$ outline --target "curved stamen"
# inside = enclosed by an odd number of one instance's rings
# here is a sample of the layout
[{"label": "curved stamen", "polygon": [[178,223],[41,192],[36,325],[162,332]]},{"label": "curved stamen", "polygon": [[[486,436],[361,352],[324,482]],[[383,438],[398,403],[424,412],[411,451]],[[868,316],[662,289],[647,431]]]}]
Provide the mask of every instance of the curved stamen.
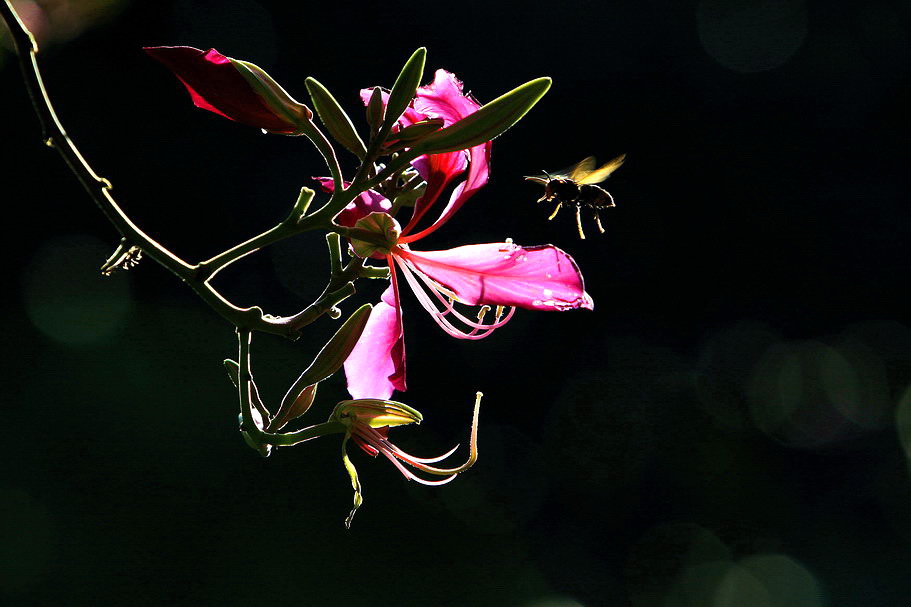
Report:
[{"label": "curved stamen", "polygon": [[[411,261],[406,259],[403,263],[407,264],[409,269],[413,272],[427,285],[429,290],[436,296],[438,300],[446,306],[451,313],[468,326],[480,330],[495,329],[507,323],[516,307],[511,307],[511,311],[508,318],[501,320],[502,312],[496,316],[496,320],[492,323],[488,324],[483,323],[483,316],[491,307],[485,304],[481,306],[478,316],[478,322],[474,322],[459,312],[449,300],[450,295],[450,291],[436,282],[417,268]],[[505,306],[497,306],[498,310]],[[448,299],[443,299],[444,294]]]},{"label": "curved stamen", "polygon": [[[439,286],[431,279],[418,269],[408,260],[395,256],[402,273],[411,287],[422,306],[444,331],[457,338],[477,340],[486,337],[495,329],[500,327],[510,320],[516,308],[512,307],[504,319],[500,313],[493,323],[487,324],[473,321],[455,309],[454,302],[449,300],[444,294],[448,295],[448,290]],[[452,322],[445,318],[449,313],[467,326],[474,330],[468,332],[458,329]],[[428,295],[427,291],[433,294],[443,307],[442,311],[437,308]],[[426,286],[427,290],[422,287],[415,277],[415,273]]]}]

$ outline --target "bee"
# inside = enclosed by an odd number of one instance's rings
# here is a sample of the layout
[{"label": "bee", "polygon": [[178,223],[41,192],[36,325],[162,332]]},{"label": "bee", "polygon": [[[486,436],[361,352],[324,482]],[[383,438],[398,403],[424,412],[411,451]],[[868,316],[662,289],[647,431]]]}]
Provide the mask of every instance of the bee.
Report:
[{"label": "bee", "polygon": [[626,155],[622,154],[596,170],[594,157],[588,157],[568,169],[552,174],[545,172],[543,176],[530,176],[525,179],[545,186],[544,195],[536,202],[549,201],[556,202],[556,206],[548,219],[552,220],[564,205],[574,205],[577,227],[581,240],[586,238],[582,227],[581,212],[582,207],[591,208],[596,225],[601,233],[605,232],[600,220],[599,210],[616,206],[614,200],[610,193],[596,184],[603,182],[618,168],[623,164]]}]

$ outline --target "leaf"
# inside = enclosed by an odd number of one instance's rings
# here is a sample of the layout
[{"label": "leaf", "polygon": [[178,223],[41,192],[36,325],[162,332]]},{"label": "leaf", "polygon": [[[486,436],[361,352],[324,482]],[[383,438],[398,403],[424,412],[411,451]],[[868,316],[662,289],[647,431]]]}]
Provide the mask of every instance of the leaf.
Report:
[{"label": "leaf", "polygon": [[315,109],[321,120],[331,135],[345,147],[360,158],[363,159],[366,154],[366,146],[356,131],[351,120],[331,93],[320,83],[312,77],[308,77],[305,82]]},{"label": "leaf", "polygon": [[426,48],[420,46],[407,61],[391,89],[386,107],[385,118],[379,139],[384,140],[390,132],[392,127],[401,116],[414,98],[418,87],[423,76],[424,67],[426,58]]},{"label": "leaf", "polygon": [[508,92],[480,108],[475,112],[447,127],[429,135],[412,148],[412,154],[439,153],[450,152],[470,148],[494,139],[520,120],[543,96],[551,87],[551,78],[543,77],[528,82]]}]

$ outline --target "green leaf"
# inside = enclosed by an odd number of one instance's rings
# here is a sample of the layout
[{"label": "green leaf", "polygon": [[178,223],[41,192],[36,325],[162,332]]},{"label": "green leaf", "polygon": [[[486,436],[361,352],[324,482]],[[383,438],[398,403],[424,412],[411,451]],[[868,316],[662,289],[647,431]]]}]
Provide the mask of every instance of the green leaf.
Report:
[{"label": "green leaf", "polygon": [[478,109],[478,111],[447,127],[429,135],[412,148],[412,152],[417,154],[450,152],[470,148],[488,141],[500,135],[517,122],[539,101],[551,86],[551,78],[544,77],[530,81],[512,90]]},{"label": "green leaf", "polygon": [[422,78],[426,57],[426,48],[420,46],[407,61],[391,89],[386,107],[385,117],[380,134],[380,140],[384,140],[390,132],[392,127],[412,101]]},{"label": "green leaf", "polygon": [[315,109],[319,117],[331,135],[345,147],[360,158],[364,158],[366,154],[366,148],[364,143],[357,133],[351,120],[331,93],[320,83],[312,77],[308,77],[305,82]]}]

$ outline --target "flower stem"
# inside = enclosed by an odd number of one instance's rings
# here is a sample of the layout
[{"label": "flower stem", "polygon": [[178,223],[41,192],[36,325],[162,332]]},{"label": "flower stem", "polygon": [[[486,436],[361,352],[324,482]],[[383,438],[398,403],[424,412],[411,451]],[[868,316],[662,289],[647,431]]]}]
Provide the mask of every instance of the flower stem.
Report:
[{"label": "flower stem", "polygon": [[[134,224],[119,206],[111,194],[111,183],[94,171],[65,132],[47,94],[37,61],[38,48],[33,37],[14,10],[9,0],[1,0],[0,15],[10,30],[27,90],[40,123],[45,143],[56,150],[99,208],[123,237],[121,248],[135,246],[144,254],[175,274],[215,311],[238,328],[258,331],[293,338],[297,336],[297,327],[304,325],[291,321],[310,310],[306,317],[311,322],[323,312],[315,315],[317,302],[295,317],[276,318],[265,315],[259,307],[240,308],[231,303],[208,283],[218,270],[256,249],[296,233],[321,227],[331,227],[330,217],[320,216],[289,219],[274,228],[200,264],[191,265],[164,247]],[[341,184],[341,174],[334,151],[322,133],[314,125],[311,139],[325,157],[334,180]]]},{"label": "flower stem", "polygon": [[252,410],[252,375],[250,361],[251,332],[246,329],[238,329],[238,389],[242,423],[241,430],[246,433],[254,443],[281,446],[292,446],[311,439],[330,434],[343,433],[347,431],[346,425],[336,421],[331,421],[318,424],[293,432],[281,434],[263,432],[254,421]]}]

